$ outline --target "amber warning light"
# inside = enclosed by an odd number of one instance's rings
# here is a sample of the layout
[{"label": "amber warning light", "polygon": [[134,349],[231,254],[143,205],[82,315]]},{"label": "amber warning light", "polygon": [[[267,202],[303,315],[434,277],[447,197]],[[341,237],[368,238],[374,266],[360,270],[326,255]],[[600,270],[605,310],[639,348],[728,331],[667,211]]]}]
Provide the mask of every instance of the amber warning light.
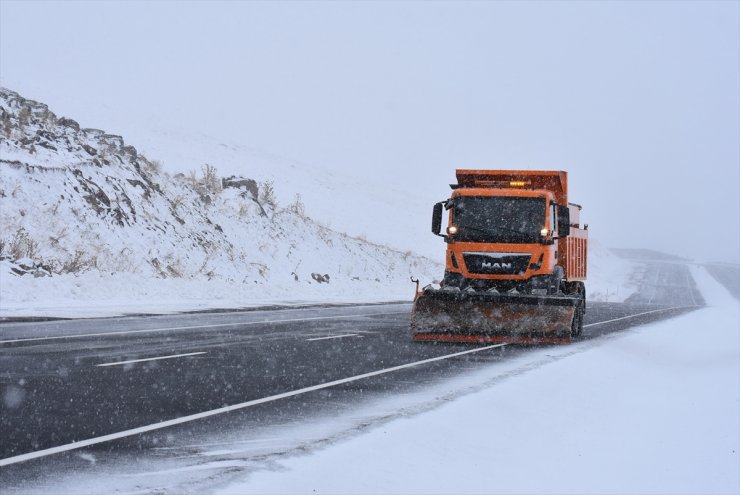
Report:
[{"label": "amber warning light", "polygon": [[495,187],[499,188],[514,187],[526,187],[531,185],[531,181],[506,181],[484,180],[476,180],[474,185],[481,187]]}]

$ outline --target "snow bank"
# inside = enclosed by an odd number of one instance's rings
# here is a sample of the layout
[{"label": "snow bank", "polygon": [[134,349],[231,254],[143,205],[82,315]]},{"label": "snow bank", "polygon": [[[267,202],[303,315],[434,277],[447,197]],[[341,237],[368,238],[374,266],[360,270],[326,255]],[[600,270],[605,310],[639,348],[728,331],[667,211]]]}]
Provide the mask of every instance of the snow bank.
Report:
[{"label": "snow bank", "polygon": [[589,239],[588,250],[588,278],[586,283],[587,291],[587,298],[594,301],[613,302],[623,302],[638,289],[640,281],[645,271],[645,265],[618,257],[612,252],[595,239]]},{"label": "snow bank", "polygon": [[618,493],[737,493],[740,486],[740,344],[738,330],[740,315],[738,303],[701,268],[693,273],[709,307],[677,318],[564,348],[545,348],[528,355],[529,363],[544,359],[546,364],[497,377],[510,363],[490,367],[486,372],[494,386],[420,415],[393,421],[365,434],[309,455],[274,462],[274,471],[262,471],[222,489],[218,493]]},{"label": "snow bank", "polygon": [[238,309],[271,306],[294,306],[331,303],[368,303],[412,300],[414,287],[407,278],[379,282],[374,280],[361,282],[349,280],[336,280],[329,283],[317,283],[257,284],[235,281],[196,279],[155,279],[128,273],[110,273],[88,272],[77,275],[68,274],[51,277],[35,278],[31,276],[17,277],[4,272],[0,276],[0,317],[47,317],[80,318],[103,317],[136,314],[161,314],[226,308]]},{"label": "snow bank", "polygon": [[[89,271],[83,273],[36,277],[30,274],[19,276],[12,272],[13,265],[7,260],[0,261],[0,317],[61,317],[70,318],[118,316],[128,314],[162,314],[213,309],[242,308],[277,305],[298,305],[328,303],[365,303],[412,300],[414,288],[405,272],[391,277],[379,261],[384,254],[380,249],[375,256],[376,267],[370,271],[364,258],[354,259],[342,253],[333,253],[332,258],[336,266],[322,266],[320,257],[312,256],[311,251],[326,252],[326,248],[309,243],[304,256],[315,267],[324,268],[323,272],[340,273],[328,283],[318,283],[306,274],[299,283],[288,273],[282,273],[283,283],[273,278],[268,284],[263,281],[199,277],[185,278],[161,278],[137,273]],[[595,241],[587,287],[589,300],[621,302],[636,290],[635,275],[640,273],[641,265],[617,258]],[[443,271],[443,267],[417,265],[417,272],[409,271],[408,275],[420,276],[428,282]],[[354,275],[342,277],[342,270],[348,273],[360,262],[355,272],[364,274],[363,280],[354,280]],[[271,255],[281,249],[274,248]]]}]

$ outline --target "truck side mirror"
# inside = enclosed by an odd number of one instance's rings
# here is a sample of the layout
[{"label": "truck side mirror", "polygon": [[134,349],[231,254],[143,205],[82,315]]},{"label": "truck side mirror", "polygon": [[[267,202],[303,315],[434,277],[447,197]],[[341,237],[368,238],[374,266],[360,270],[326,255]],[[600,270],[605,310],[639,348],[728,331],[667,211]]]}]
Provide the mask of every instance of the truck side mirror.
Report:
[{"label": "truck side mirror", "polygon": [[557,208],[557,218],[558,238],[564,238],[570,235],[570,219],[569,210],[568,206],[558,205]]},{"label": "truck side mirror", "polygon": [[443,208],[445,202],[440,202],[435,204],[433,208],[432,227],[432,232],[436,235],[444,237],[441,233],[441,229]]}]

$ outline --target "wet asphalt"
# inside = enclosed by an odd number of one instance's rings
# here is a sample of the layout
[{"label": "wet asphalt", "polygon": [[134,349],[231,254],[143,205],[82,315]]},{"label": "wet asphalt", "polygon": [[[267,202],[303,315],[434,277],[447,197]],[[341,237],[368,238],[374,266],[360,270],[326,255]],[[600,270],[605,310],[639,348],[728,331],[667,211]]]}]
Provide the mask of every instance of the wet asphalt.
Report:
[{"label": "wet asphalt", "polygon": [[[332,381],[471,349],[467,344],[413,343],[408,328],[411,304],[395,304],[254,311],[0,324],[0,390],[3,400],[0,406],[0,460],[23,454],[177,418]],[[409,392],[441,379],[461,376],[473,369],[531,351],[527,346],[507,346],[432,362],[331,387],[331,395],[320,390],[184,424],[97,445],[99,451],[150,449],[166,441],[183,442],[197,433],[298,420],[305,421],[326,409],[372,397],[381,397]],[[640,294],[627,303],[589,302],[582,341],[693,310],[703,302],[685,265],[662,263],[651,265]],[[10,479],[19,479],[43,470],[50,458],[66,455],[58,454],[4,467]]]}]

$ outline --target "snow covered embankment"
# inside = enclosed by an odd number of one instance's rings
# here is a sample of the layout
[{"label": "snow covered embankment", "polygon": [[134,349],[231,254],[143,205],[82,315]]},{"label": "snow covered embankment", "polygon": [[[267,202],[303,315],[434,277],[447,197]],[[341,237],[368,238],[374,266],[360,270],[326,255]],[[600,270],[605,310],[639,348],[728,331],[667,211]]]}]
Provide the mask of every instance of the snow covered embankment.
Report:
[{"label": "snow covered embankment", "polygon": [[431,260],[333,231],[306,216],[300,198],[286,207],[280,207],[272,195],[272,186],[245,179],[226,186],[204,166],[203,178],[169,176],[121,138],[96,129],[83,129],[73,120],[57,117],[45,105],[25,99],[0,87],[0,306],[0,316],[98,316],[128,312],[163,312],[218,307],[240,307],[279,302],[340,301],[344,302],[410,299],[413,292],[410,275],[431,279],[440,275],[442,267]]},{"label": "snow covered embankment", "polygon": [[588,244],[588,277],[586,282],[587,298],[592,301],[613,302],[623,302],[638,289],[639,283],[644,273],[644,265],[620,258],[596,240],[591,238]]},{"label": "snow covered embankment", "polygon": [[709,306],[680,317],[566,347],[537,349],[513,362],[501,363],[469,378],[470,382],[488,381],[490,387],[423,414],[390,422],[367,433],[309,455],[278,461],[277,470],[262,471],[217,493],[452,493],[737,493],[740,486],[740,345],[739,337],[740,313],[737,301],[702,269],[694,269],[694,276]]}]

